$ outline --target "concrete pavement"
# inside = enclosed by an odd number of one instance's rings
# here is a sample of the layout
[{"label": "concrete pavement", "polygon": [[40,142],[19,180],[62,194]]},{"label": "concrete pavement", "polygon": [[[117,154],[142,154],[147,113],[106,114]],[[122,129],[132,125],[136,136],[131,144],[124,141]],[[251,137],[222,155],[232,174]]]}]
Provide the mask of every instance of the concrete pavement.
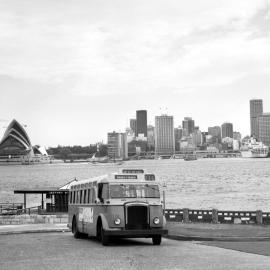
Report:
[{"label": "concrete pavement", "polygon": [[[246,270],[262,270],[269,269],[270,261],[270,257],[253,254],[201,244],[194,241],[174,241],[164,238],[160,246],[153,246],[151,239],[121,239],[113,240],[110,245],[105,247],[99,242],[94,239],[74,239],[71,233],[38,233],[30,234],[6,235],[0,236],[0,266],[1,270],[8,270],[55,269],[59,270],[80,269],[140,269],[159,269],[218,270],[229,270],[233,269]],[[268,244],[265,248],[269,247],[269,241],[262,244]]]},{"label": "concrete pavement", "polygon": [[[188,241],[192,240],[199,241],[228,241],[232,242],[234,241],[239,242],[262,241],[270,241],[270,226],[248,225],[220,224],[194,223],[190,223],[168,222],[166,226],[169,232],[167,237],[171,239]],[[0,225],[0,235],[11,234],[29,233],[54,232],[66,232],[70,231],[66,224],[24,224],[20,225]]]}]

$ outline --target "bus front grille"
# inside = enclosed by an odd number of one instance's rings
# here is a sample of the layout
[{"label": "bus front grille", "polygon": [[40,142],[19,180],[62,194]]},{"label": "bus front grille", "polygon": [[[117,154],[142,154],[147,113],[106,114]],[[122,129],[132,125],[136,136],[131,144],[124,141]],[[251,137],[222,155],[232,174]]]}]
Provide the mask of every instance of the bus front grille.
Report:
[{"label": "bus front grille", "polygon": [[136,205],[134,206],[127,206],[127,212],[126,210],[127,216],[127,220],[126,229],[134,230],[139,229],[147,229],[148,227],[148,206]]}]

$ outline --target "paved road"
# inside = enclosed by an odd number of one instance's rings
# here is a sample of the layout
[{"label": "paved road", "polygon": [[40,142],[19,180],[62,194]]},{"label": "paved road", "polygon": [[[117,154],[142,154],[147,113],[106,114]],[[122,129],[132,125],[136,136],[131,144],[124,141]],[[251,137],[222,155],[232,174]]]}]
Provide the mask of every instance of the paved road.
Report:
[{"label": "paved road", "polygon": [[270,269],[270,257],[258,255],[214,247],[192,242],[184,242],[164,239],[161,246],[153,246],[150,239],[144,239],[132,240],[128,239],[115,241],[108,247],[104,247],[98,242],[92,239],[74,239],[71,233],[33,233],[35,234],[0,235],[0,270],[10,269],[60,269],[136,269],[219,269]]}]

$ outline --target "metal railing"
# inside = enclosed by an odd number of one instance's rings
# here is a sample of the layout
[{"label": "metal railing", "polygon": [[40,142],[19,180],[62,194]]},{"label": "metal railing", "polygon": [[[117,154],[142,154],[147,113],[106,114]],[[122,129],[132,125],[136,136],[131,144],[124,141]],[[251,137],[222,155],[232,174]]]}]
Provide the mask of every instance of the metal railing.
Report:
[{"label": "metal railing", "polygon": [[7,203],[0,203],[0,215],[9,215],[16,214],[18,212],[23,211],[23,203],[11,203],[5,202]]}]

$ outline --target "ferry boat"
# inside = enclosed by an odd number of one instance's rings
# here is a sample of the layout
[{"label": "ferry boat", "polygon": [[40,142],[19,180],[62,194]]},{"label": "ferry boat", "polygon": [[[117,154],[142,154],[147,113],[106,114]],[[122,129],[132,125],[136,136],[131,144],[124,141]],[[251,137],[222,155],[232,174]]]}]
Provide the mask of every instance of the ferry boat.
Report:
[{"label": "ferry boat", "polygon": [[28,155],[13,155],[15,156],[10,155],[8,156],[0,156],[0,165],[25,165],[44,164],[48,164],[53,163],[53,156],[49,155],[45,156],[41,155],[36,155],[32,156]]},{"label": "ferry boat", "polygon": [[269,152],[269,147],[265,145],[261,142],[258,142],[254,139],[250,139],[242,145],[241,150],[240,149],[242,157],[247,158],[265,158],[268,156]]}]

